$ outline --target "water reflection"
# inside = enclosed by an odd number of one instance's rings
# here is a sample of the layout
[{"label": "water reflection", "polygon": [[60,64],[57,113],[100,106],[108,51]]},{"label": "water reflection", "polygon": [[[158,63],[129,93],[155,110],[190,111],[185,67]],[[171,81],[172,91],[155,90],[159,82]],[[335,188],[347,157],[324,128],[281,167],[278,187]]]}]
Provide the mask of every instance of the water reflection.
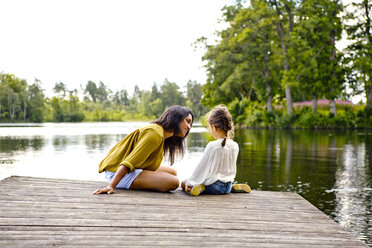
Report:
[{"label": "water reflection", "polygon": [[66,137],[64,136],[54,136],[52,139],[53,146],[56,152],[61,152],[66,151],[67,145],[70,145],[72,139],[70,137],[69,142],[70,144],[67,144],[68,142]]},{"label": "water reflection", "polygon": [[[238,173],[236,178],[237,182],[248,182],[253,189],[260,190],[287,191],[297,192],[325,213],[361,239],[370,244],[372,243],[372,144],[372,133],[367,132],[286,130],[248,130],[235,130],[235,140],[239,143],[240,150],[238,161]],[[104,180],[104,176],[97,173],[98,164],[115,144],[136,128],[146,123],[81,123],[79,124],[49,124],[40,126],[0,127],[0,177],[12,175],[65,178],[84,180]],[[207,133],[205,128],[199,126],[193,128],[186,140],[186,152],[183,159],[174,165],[177,169],[181,180],[188,177],[199,161],[207,144],[213,138]]]},{"label": "water reflection", "polygon": [[347,229],[352,229],[355,234],[359,236],[360,239],[367,239],[368,228],[371,228],[371,207],[372,209],[371,189],[369,184],[370,178],[367,176],[371,174],[366,163],[366,153],[365,144],[359,144],[355,146],[348,144],[344,145],[344,152],[340,156],[340,161],[336,173],[336,182],[334,188],[330,191],[335,193],[336,199],[336,204],[334,212],[335,220]]},{"label": "water reflection", "polygon": [[194,133],[190,132],[186,140],[186,147],[188,152],[203,152],[205,147],[209,141],[207,133]]},{"label": "water reflection", "polygon": [[27,176],[50,177],[89,180],[104,180],[103,176],[97,173],[99,161],[103,159],[109,149],[137,127],[145,124],[132,122],[130,123],[99,123],[59,124],[27,125],[3,125],[0,129],[0,179],[13,175]]},{"label": "water reflection", "polygon": [[84,138],[86,149],[88,153],[93,152],[99,151],[106,152],[105,149],[106,149],[116,142],[116,143],[125,137],[128,134],[108,135],[101,134],[99,135],[85,135]]},{"label": "water reflection", "polygon": [[297,192],[344,227],[369,244],[372,242],[372,211],[372,188],[372,175],[371,164],[372,160],[371,137],[368,133],[318,131],[290,130],[237,130],[236,139],[240,145],[237,181],[242,182],[247,182],[255,189],[261,190],[290,191]]},{"label": "water reflection", "polygon": [[14,153],[18,151],[34,150],[35,151],[40,150],[44,144],[43,139],[40,137],[23,138],[13,137],[2,137],[4,138],[0,138],[0,151],[4,153]]},{"label": "water reflection", "polygon": [[33,151],[35,152],[41,150],[44,145],[44,140],[40,137],[21,138],[19,137],[0,137],[0,164],[12,164],[15,162],[15,158],[18,154],[23,153],[27,151]]}]

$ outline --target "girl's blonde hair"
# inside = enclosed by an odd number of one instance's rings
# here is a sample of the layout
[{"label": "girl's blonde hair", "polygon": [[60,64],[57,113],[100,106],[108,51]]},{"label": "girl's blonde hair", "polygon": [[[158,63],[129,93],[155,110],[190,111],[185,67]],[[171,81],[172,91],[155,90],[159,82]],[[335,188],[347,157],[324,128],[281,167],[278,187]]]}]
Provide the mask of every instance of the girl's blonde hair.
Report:
[{"label": "girl's blonde hair", "polygon": [[234,132],[234,126],[231,115],[230,114],[227,108],[223,105],[218,105],[211,110],[208,115],[208,120],[207,120],[209,125],[211,124],[215,126],[217,128],[225,132],[225,137],[222,143],[222,147],[224,147],[226,143],[226,139],[229,138],[233,138]]}]

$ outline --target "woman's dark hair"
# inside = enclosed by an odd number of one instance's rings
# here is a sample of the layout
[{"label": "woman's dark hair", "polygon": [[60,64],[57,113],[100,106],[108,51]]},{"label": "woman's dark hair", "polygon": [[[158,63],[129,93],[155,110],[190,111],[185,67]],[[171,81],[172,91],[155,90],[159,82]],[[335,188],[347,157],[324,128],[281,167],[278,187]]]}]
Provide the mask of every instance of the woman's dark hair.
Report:
[{"label": "woman's dark hair", "polygon": [[172,132],[175,134],[164,141],[164,154],[169,153],[169,160],[171,165],[174,164],[175,159],[176,155],[183,157],[185,148],[184,145],[184,140],[188,134],[188,131],[185,137],[181,137],[177,136],[180,130],[179,123],[184,119],[190,114],[192,117],[192,124],[194,120],[194,116],[190,108],[176,105],[170,107],[156,120],[151,122],[162,126],[165,131]]}]

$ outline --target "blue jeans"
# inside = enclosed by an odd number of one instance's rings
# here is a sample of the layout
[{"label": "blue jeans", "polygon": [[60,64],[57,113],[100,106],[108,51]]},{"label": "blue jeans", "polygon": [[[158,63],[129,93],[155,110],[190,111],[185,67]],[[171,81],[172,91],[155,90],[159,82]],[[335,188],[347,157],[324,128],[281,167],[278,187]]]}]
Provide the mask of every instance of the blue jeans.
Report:
[{"label": "blue jeans", "polygon": [[214,195],[225,194],[229,194],[231,191],[232,187],[232,183],[230,182],[224,183],[219,180],[214,183],[209,185],[205,185],[205,192],[204,190],[203,194],[210,194]]}]

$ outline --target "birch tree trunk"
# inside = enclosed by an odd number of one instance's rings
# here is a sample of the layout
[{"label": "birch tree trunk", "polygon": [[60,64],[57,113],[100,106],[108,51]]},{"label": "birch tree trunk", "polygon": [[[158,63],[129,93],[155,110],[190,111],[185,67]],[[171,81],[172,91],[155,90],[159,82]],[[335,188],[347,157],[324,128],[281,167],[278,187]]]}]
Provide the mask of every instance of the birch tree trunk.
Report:
[{"label": "birch tree trunk", "polygon": [[270,76],[270,70],[268,66],[269,60],[269,56],[267,52],[265,55],[265,60],[266,64],[264,74],[264,76],[266,80],[266,94],[267,100],[266,104],[267,110],[270,114],[271,113],[273,112],[272,101],[272,97],[270,81],[269,82]]},{"label": "birch tree trunk", "polygon": [[[372,41],[371,25],[370,10],[370,1],[366,0],[364,0],[363,3],[363,8],[364,6],[366,24],[365,27],[366,27],[365,32],[367,37],[367,41],[369,45],[369,47],[371,47]],[[367,108],[372,108],[372,74],[370,70],[369,75],[369,81],[365,88],[366,88],[366,97],[367,103],[366,101]]]},{"label": "birch tree trunk", "polygon": [[27,113],[27,100],[26,102],[27,98],[27,87],[24,92],[23,101],[24,109],[23,113],[24,111],[24,121],[26,121]]},{"label": "birch tree trunk", "polygon": [[15,104],[12,105],[11,114],[11,120],[15,119],[14,118],[15,112]]},{"label": "birch tree trunk", "polygon": [[[333,47],[331,53],[331,61],[337,62],[336,49],[336,31],[335,29],[331,29],[330,36],[330,41]],[[335,89],[332,86],[330,89],[330,97],[331,95],[330,104],[330,113],[336,116],[337,113],[335,101],[334,94]],[[332,13],[333,19],[335,19],[336,15],[336,11],[334,10]],[[335,77],[335,71],[333,71],[332,74],[333,77]],[[338,1],[339,0],[335,0],[334,3],[336,5]]]},{"label": "birch tree trunk", "polygon": [[317,95],[314,94],[312,98],[312,111],[313,113],[317,113]]},{"label": "birch tree trunk", "polygon": [[370,78],[370,84],[365,86],[366,92],[366,97],[367,101],[366,106],[368,108],[372,108],[372,78]]},{"label": "birch tree trunk", "polygon": [[[275,24],[278,37],[282,51],[283,57],[283,66],[284,72],[288,72],[289,70],[288,57],[287,46],[287,42],[285,41],[286,37],[286,34],[284,30],[283,24],[280,20],[284,15],[281,11],[276,0],[270,0],[270,3],[276,12],[277,14],[278,20]],[[291,89],[289,85],[285,85],[285,91],[287,106],[287,114],[291,115],[293,111],[293,103],[291,93]],[[290,6],[289,6],[285,4],[284,6],[286,10],[289,22],[288,34],[289,33],[291,33],[293,29],[293,18]]]},{"label": "birch tree trunk", "polygon": [[337,113],[336,104],[335,99],[330,99],[330,113],[334,115],[334,117]]},{"label": "birch tree trunk", "polygon": [[269,83],[266,83],[266,89],[267,97],[267,101],[266,106],[267,104],[267,110],[269,113],[273,112],[272,101],[271,87]]},{"label": "birch tree trunk", "polygon": [[24,103],[23,101],[24,107],[24,112],[23,110],[24,114],[24,121],[26,121],[26,97],[24,97]]}]

